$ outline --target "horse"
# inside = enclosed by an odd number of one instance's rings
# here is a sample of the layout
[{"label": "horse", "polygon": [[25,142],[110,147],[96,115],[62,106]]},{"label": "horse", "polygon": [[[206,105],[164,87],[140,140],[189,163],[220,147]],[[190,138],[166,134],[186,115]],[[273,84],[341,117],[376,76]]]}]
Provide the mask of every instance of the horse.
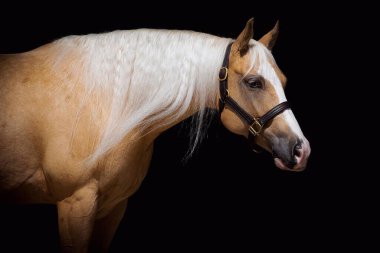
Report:
[{"label": "horse", "polygon": [[209,108],[218,111],[223,125],[233,133],[247,137],[250,143],[273,154],[275,165],[283,170],[302,171],[306,166],[311,149],[308,141],[303,134],[286,100],[284,90],[286,78],[277,65],[271,52],[276,40],[279,28],[278,24],[258,41],[253,39],[253,19],[250,19],[236,40],[190,31],[142,29],[65,37],[27,52],[16,54],[0,55],[0,199],[4,202],[53,204],[57,205],[60,240],[63,252],[106,252],[127,206],[128,199],[139,187],[147,172],[153,152],[154,141],[161,133],[192,115],[197,114],[192,131],[192,141],[189,150],[190,156],[201,141],[211,114]]}]

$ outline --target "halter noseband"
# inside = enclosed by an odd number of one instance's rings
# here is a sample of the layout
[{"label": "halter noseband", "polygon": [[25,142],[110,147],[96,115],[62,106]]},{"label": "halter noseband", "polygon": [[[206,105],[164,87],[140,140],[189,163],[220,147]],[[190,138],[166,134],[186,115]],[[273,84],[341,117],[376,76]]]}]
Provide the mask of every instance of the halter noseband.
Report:
[{"label": "halter noseband", "polygon": [[246,122],[249,127],[248,140],[254,151],[258,151],[260,148],[255,142],[254,138],[261,133],[262,130],[269,121],[286,110],[290,108],[290,104],[286,101],[279,104],[274,107],[266,113],[261,117],[253,117],[242,108],[238,104],[234,99],[230,96],[228,88],[228,75],[229,57],[231,49],[232,42],[227,46],[222,66],[219,73],[220,89],[219,110],[220,116],[226,104],[233,111],[242,119]]}]

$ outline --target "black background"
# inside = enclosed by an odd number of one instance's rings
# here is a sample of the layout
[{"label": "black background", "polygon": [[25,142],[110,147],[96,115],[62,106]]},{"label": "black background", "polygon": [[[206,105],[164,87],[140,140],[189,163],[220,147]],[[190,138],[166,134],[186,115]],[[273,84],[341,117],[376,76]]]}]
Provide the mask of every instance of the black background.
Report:
[{"label": "black background", "polygon": [[[336,17],[339,10],[313,3],[290,5],[278,5],[273,3],[263,6],[255,2],[217,3],[210,9],[199,3],[181,1],[173,4],[144,3],[134,7],[111,4],[93,4],[86,8],[61,3],[56,6],[37,5],[29,6],[23,5],[3,8],[0,17],[1,38],[0,43],[0,53],[12,53],[26,51],[67,35],[105,32],[117,29],[156,28],[193,30],[233,38],[239,35],[249,17],[255,17],[255,39],[259,38],[272,28],[276,21],[280,19],[280,34],[273,52],[278,64],[288,78],[287,96],[304,133],[311,143],[312,151],[307,170],[301,173],[283,172],[276,168],[270,155],[252,153],[243,139],[228,132],[215,117],[212,123],[207,138],[192,158],[186,164],[182,160],[188,148],[188,120],[162,134],[156,141],[154,155],[149,172],[139,191],[130,199],[126,213],[111,246],[111,252],[149,252],[153,251],[186,252],[210,251],[251,252],[263,246],[267,252],[276,247],[285,250],[329,250],[355,246],[362,231],[356,227],[367,223],[351,210],[359,204],[354,193],[360,182],[360,177],[353,180],[346,166],[338,159],[342,153],[337,146],[336,128],[327,123],[331,118],[331,108],[335,106],[331,99],[336,81],[331,69],[341,60],[342,51],[335,47],[332,55],[331,42],[346,32],[340,28],[343,21]],[[0,205],[0,246],[13,252],[35,251],[40,252],[58,252],[58,232],[55,206],[23,206]],[[340,115],[333,120],[340,121]]]}]

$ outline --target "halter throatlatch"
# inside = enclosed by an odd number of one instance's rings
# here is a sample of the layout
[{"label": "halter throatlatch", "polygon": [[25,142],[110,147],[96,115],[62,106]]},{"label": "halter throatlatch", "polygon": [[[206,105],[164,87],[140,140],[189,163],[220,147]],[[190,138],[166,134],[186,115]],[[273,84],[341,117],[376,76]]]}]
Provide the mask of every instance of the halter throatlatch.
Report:
[{"label": "halter throatlatch", "polygon": [[231,49],[232,42],[227,46],[222,66],[219,73],[220,89],[219,110],[220,116],[226,105],[234,112],[242,119],[243,119],[248,126],[248,140],[253,150],[257,152],[260,148],[255,141],[255,137],[260,134],[262,130],[269,121],[286,110],[290,108],[290,104],[286,101],[279,104],[274,107],[266,113],[261,117],[254,117],[247,113],[243,108],[239,106],[237,102],[230,96],[228,88],[228,75],[229,57]]}]

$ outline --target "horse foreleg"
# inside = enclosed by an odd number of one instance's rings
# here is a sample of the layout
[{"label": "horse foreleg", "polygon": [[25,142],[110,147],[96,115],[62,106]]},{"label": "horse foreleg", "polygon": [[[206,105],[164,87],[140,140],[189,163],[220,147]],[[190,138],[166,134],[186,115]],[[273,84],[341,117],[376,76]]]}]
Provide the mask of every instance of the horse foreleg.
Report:
[{"label": "horse foreleg", "polygon": [[90,249],[91,248],[90,252],[107,252],[118,226],[125,212],[127,205],[127,198],[114,207],[106,216],[99,219],[95,221],[93,236]]},{"label": "horse foreleg", "polygon": [[92,233],[97,207],[97,199],[98,189],[96,181],[92,181],[76,191],[70,196],[57,203],[58,212],[59,228],[62,250],[65,253],[87,252],[89,243]]}]

